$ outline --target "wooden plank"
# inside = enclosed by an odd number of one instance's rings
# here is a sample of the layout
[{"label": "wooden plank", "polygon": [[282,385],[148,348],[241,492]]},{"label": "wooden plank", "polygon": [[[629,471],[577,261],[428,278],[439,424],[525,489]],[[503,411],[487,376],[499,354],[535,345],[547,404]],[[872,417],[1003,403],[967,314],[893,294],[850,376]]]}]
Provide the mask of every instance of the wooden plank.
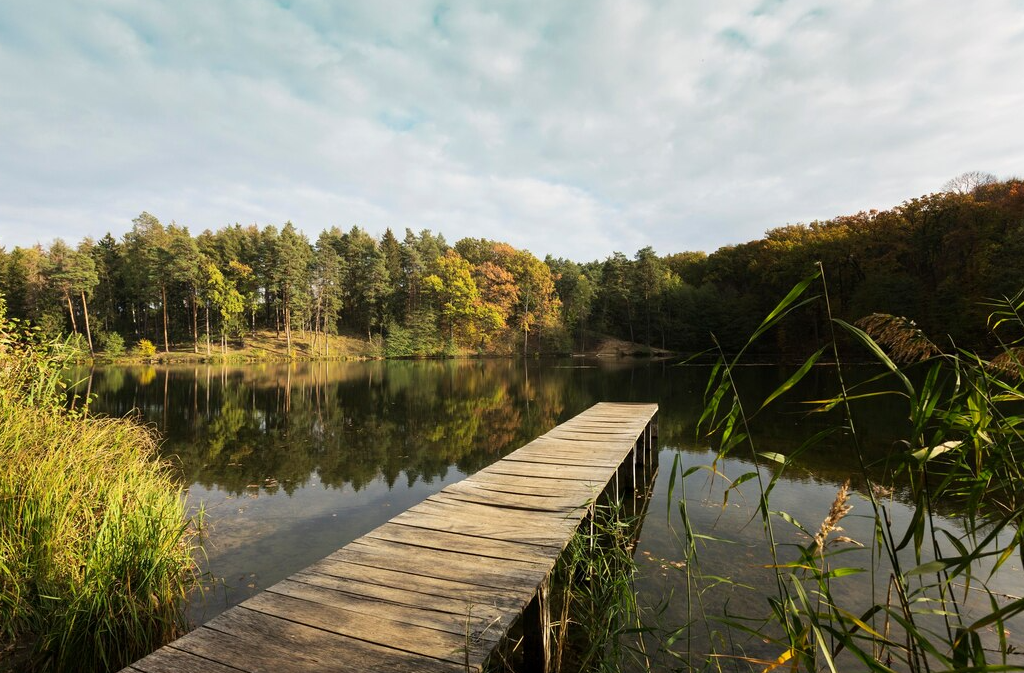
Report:
[{"label": "wooden plank", "polygon": [[564,499],[558,501],[553,497],[543,498],[536,496],[513,494],[500,494],[492,492],[481,492],[477,490],[464,489],[440,492],[431,498],[431,502],[443,502],[452,504],[463,503],[500,507],[504,510],[510,510],[526,512],[552,512],[567,515],[582,506]]},{"label": "wooden plank", "polygon": [[508,455],[512,456],[522,453],[542,453],[554,456],[564,455],[597,456],[610,456],[619,455],[633,447],[633,442],[610,439],[602,441],[597,441],[598,435],[593,435],[593,441],[581,442],[576,440],[545,436]]},{"label": "wooden plank", "polygon": [[581,457],[554,455],[537,452],[538,453],[523,453],[505,457],[504,462],[519,462],[545,464],[554,464],[575,467],[585,467],[615,470],[622,461],[623,455],[617,458],[603,458],[599,456]]},{"label": "wooden plank", "polygon": [[575,480],[543,479],[541,480],[533,479],[527,475],[514,475],[490,472],[486,473],[478,472],[471,477],[471,482],[475,485],[491,485],[510,489],[514,492],[531,493],[577,493],[583,496],[593,496],[600,493],[604,486],[596,481],[587,482]]},{"label": "wooden plank", "polygon": [[[514,455],[518,453],[540,452],[556,454],[605,455],[612,455],[619,454],[630,449],[634,443],[633,439],[625,441],[618,439],[609,439],[603,442],[593,441],[583,443],[570,439],[562,439],[552,436],[543,436],[508,455]],[[593,435],[596,439],[599,435]]]},{"label": "wooden plank", "polygon": [[508,481],[498,478],[493,480],[478,480],[466,485],[464,490],[485,493],[497,493],[536,498],[541,501],[573,498],[573,502],[588,502],[593,499],[595,490],[589,488],[575,489],[571,493],[552,487],[535,486],[520,482]]},{"label": "wooden plank", "polygon": [[459,624],[457,618],[447,613],[426,610],[406,609],[401,621],[395,618],[402,612],[385,603],[363,602],[361,612],[349,608],[356,602],[349,602],[345,607],[329,602],[329,590],[306,585],[285,582],[277,590],[261,592],[245,602],[247,609],[332,633],[385,647],[392,647],[399,643],[406,643],[405,648],[427,657],[458,663],[465,660],[467,652],[472,660],[482,659],[497,644],[498,636],[485,630],[466,631],[466,623]]},{"label": "wooden plank", "polygon": [[[376,636],[370,631],[368,636],[360,632],[368,625],[380,620],[438,631],[464,637],[468,626],[480,621],[479,638],[488,637],[496,642],[499,637],[486,628],[489,620],[485,620],[482,614],[474,614],[470,606],[463,605],[461,613],[438,609],[428,605],[401,605],[387,601],[376,600],[372,597],[342,592],[317,584],[288,579],[274,585],[256,596],[247,607],[270,614],[277,614],[275,606],[282,602],[276,596],[283,596],[319,606],[332,611],[342,611],[324,629],[374,642]],[[316,622],[309,619],[277,615],[317,627]],[[493,608],[490,612],[492,619],[499,617],[501,613]],[[346,621],[357,619],[355,626],[347,626]],[[265,597],[266,605],[260,603],[257,597]],[[299,603],[299,609],[306,609]]]},{"label": "wooden plank", "polygon": [[[410,585],[408,573],[384,568],[371,567],[333,559],[329,557],[291,577],[331,587],[333,581],[342,582],[353,580],[377,586],[382,593],[392,589],[407,592],[400,600],[419,605],[425,595],[427,601],[442,598],[472,605],[490,605],[500,609],[513,609],[519,602],[515,596],[504,592],[504,588],[488,587],[456,580],[418,575],[414,584]],[[369,587],[367,593],[375,590]]]},{"label": "wooden plank", "polygon": [[238,673],[240,669],[197,656],[187,652],[165,648],[161,648],[133,664],[129,670],[136,671],[140,673]]},{"label": "wooden plank", "polygon": [[495,540],[437,531],[428,536],[423,534],[423,530],[406,525],[390,522],[368,533],[366,537],[431,549],[441,549],[498,559],[514,560],[529,563],[545,565],[549,563],[554,549],[513,542]]},{"label": "wooden plank", "polygon": [[594,433],[571,432],[554,430],[544,435],[544,437],[557,439],[578,441],[579,442],[608,444],[611,441],[621,441],[632,442],[635,436],[630,433],[615,434],[607,433],[598,434]]},{"label": "wooden plank", "polygon": [[301,571],[289,577],[289,581],[323,588],[360,599],[370,599],[398,606],[436,610],[459,616],[464,619],[469,615],[493,621],[518,606],[518,602],[508,599],[497,590],[491,590],[490,594],[478,587],[452,582],[448,591],[456,590],[457,594],[443,594],[432,587],[426,587],[428,578],[418,577],[414,586],[409,586],[407,575],[402,574],[404,579],[401,587],[386,586],[366,581],[307,571]]},{"label": "wooden plank", "polygon": [[528,568],[514,567],[509,561],[488,563],[486,558],[453,553],[446,553],[394,544],[389,550],[382,541],[367,539],[360,542],[354,542],[333,553],[330,558],[360,565],[388,568],[409,574],[408,586],[413,586],[418,576],[446,579],[501,589],[513,584],[522,585],[537,581],[544,573],[533,564],[526,564]]},{"label": "wooden plank", "polygon": [[362,673],[369,670],[383,670],[410,673],[426,670],[465,671],[465,666],[424,656],[418,653],[368,643],[251,610],[242,605],[222,614],[210,622],[173,643],[171,647],[254,673],[303,673],[327,670],[349,673]]},{"label": "wooden plank", "polygon": [[559,531],[550,531],[534,529],[528,529],[514,523],[500,525],[493,520],[465,519],[453,520],[447,515],[438,511],[432,513],[420,510],[416,512],[407,512],[392,519],[394,522],[425,529],[429,531],[433,530],[499,540],[513,541],[542,546],[560,548],[564,543],[564,535]]},{"label": "wooden plank", "polygon": [[513,461],[502,461],[480,471],[489,474],[502,474],[531,477],[538,479],[556,479],[577,481],[603,488],[607,482],[606,475],[599,476],[600,471],[592,468],[583,468],[555,465],[526,465]]},{"label": "wooden plank", "polygon": [[[507,497],[516,499],[508,502],[515,502],[524,507],[578,507],[581,502],[586,504],[588,492],[565,493],[552,490],[529,492],[522,492],[511,486],[502,486],[486,482],[464,481],[452,487],[447,488],[440,492],[448,496],[469,496],[483,498],[494,498]],[[492,502],[504,506],[504,502],[500,499]]]},{"label": "wooden plank", "polygon": [[[509,577],[521,577],[532,578],[544,573],[548,564],[538,563],[534,560],[527,560],[500,558],[478,554],[473,551],[463,551],[452,549],[435,549],[367,536],[362,536],[349,545],[358,550],[366,549],[376,553],[393,555],[396,560],[401,555],[407,556],[421,564],[434,563],[444,563],[459,566],[466,565],[474,569],[499,569],[503,572],[509,573]],[[383,567],[393,567],[385,559]]]},{"label": "wooden plank", "polygon": [[[477,524],[480,531],[493,531],[494,534],[486,534],[482,536],[513,541],[525,541],[534,539],[538,536],[565,538],[571,534],[585,514],[584,510],[577,510],[570,512],[558,512],[518,509],[514,510],[475,503],[463,502],[453,502],[442,497],[432,497],[409,510],[410,515],[422,514],[451,518],[457,518],[461,521]],[[509,538],[509,534],[517,536]]]}]

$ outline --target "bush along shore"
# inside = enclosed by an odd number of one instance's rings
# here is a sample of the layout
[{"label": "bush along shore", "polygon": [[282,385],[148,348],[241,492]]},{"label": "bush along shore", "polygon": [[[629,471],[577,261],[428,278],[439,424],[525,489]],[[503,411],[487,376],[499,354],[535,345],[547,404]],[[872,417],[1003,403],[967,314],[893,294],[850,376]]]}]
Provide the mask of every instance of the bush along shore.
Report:
[{"label": "bush along shore", "polygon": [[100,419],[65,410],[60,372],[70,355],[65,343],[40,343],[33,335],[5,317],[3,299],[0,295],[0,463],[0,477],[0,671],[115,671],[183,633],[187,628],[183,604],[198,578],[193,556],[200,518],[188,519],[180,485],[176,483],[168,466],[157,459],[155,438],[150,431],[126,419]]}]

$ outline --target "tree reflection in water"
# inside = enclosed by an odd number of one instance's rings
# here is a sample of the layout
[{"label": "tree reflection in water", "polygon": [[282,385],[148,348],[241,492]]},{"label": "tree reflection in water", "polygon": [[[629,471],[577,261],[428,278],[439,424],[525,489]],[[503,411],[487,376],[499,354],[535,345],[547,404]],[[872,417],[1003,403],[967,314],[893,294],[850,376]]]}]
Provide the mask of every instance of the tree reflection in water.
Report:
[{"label": "tree reflection in water", "polygon": [[[706,444],[694,434],[709,368],[683,367],[648,360],[584,363],[574,361],[479,360],[293,363],[285,364],[108,367],[70,373],[81,394],[92,391],[91,412],[116,416],[137,413],[163,435],[162,453],[179,466],[192,505],[205,504],[209,536],[202,565],[221,582],[192,610],[195,621],[206,620],[257,591],[305,567],[452,482],[487,465],[599,401],[659,402],[660,443],[665,451],[682,450],[703,458]],[[762,448],[786,452],[796,440],[828,422],[795,408],[756,419]],[[806,470],[818,479],[843,481],[850,471],[841,446],[806,456]],[[777,387],[790,373],[782,367],[762,367],[737,371],[743,389],[756,396]],[[826,368],[805,378],[806,399],[820,399],[833,383]],[[892,429],[900,422],[892,406],[876,405],[869,429]],[[653,502],[651,512],[666,512],[665,503]],[[890,442],[865,440],[883,451]],[[644,531],[664,531],[664,526],[650,525]]]}]

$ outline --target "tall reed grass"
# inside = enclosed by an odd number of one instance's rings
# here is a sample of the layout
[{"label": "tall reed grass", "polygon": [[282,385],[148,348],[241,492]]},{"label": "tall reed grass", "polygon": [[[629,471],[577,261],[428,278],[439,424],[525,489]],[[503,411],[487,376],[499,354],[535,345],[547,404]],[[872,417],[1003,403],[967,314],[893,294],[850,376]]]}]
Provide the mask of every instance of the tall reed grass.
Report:
[{"label": "tall reed grass", "polygon": [[[937,345],[904,317],[874,315],[858,326],[832,318],[832,336],[781,385],[763,399],[751,401],[737,386],[732,371],[743,362],[745,350],[734,356],[721,355],[708,382],[698,436],[717,452],[713,465],[686,465],[677,457],[670,476],[670,499],[697,470],[708,470],[719,482],[724,501],[738,490],[753,491],[754,519],[762,532],[768,581],[757,589],[731,581],[722,567],[704,568],[702,550],[718,541],[713,531],[696,530],[687,511],[687,493],[676,502],[682,527],[682,577],[689,613],[684,629],[663,630],[661,634],[688,634],[672,647],[667,636],[661,642],[681,670],[828,671],[987,671],[1024,669],[1019,638],[1007,623],[1024,611],[1024,598],[992,589],[993,578],[1008,571],[1008,562],[1020,560],[1024,495],[1024,400],[1020,344],[1024,331],[1022,296],[992,301],[990,325],[999,348],[995,358]],[[825,437],[842,437],[856,456],[855,493],[844,483],[818,527],[805,528],[791,515],[772,506],[773,491],[801,456],[822,446]],[[832,414],[832,426],[807,438],[784,454],[761,450],[752,419],[788,399],[801,379],[824,359],[836,370],[840,390],[833,398],[811,401],[812,413]],[[883,394],[906,409],[910,430],[879,464],[873,464],[861,444],[856,399]],[[762,322],[747,347],[781,324],[790,313],[816,303],[831,317],[824,272],[820,270],[796,286]],[[874,388],[846,385],[841,344],[858,347],[882,365],[885,373],[868,381]],[[853,501],[873,530],[862,551],[840,533]],[[762,597],[754,610],[741,608],[743,601],[714,602],[711,594],[724,591],[732,596],[756,590]],[[738,457],[753,467],[729,481],[720,470],[722,463]],[[911,515],[901,523],[894,516],[896,489]],[[937,512],[938,503],[954,510],[955,526]]]},{"label": "tall reed grass", "polygon": [[586,671],[618,671],[624,660],[643,659],[640,637],[640,613],[635,586],[637,568],[633,556],[644,512],[631,515],[622,502],[609,500],[595,506],[589,526],[585,526],[571,539],[556,568],[554,584],[557,598],[553,617],[555,649],[552,668],[555,673]]},{"label": "tall reed grass", "polygon": [[157,460],[155,437],[146,429],[125,419],[98,419],[64,409],[61,369],[71,354],[59,343],[40,344],[33,334],[4,319],[0,297],[0,521],[0,668],[33,671],[115,671],[182,633],[187,627],[182,606],[196,579],[193,550],[197,527],[186,517],[182,493],[167,466]]}]

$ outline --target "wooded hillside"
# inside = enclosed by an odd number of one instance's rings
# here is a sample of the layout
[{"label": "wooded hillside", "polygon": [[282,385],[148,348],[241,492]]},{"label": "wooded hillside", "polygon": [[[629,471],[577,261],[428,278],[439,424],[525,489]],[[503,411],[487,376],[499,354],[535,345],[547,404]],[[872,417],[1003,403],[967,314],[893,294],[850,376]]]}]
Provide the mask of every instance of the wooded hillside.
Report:
[{"label": "wooded hillside", "polygon": [[[260,330],[273,330],[290,347],[293,332],[301,329],[324,356],[325,334],[361,335],[370,353],[392,357],[476,352],[502,354],[581,351],[588,347],[588,334],[601,333],[656,347],[692,353],[712,346],[712,333],[727,351],[739,347],[769,309],[799,280],[823,263],[834,315],[851,321],[877,311],[910,317],[933,339],[950,338],[958,345],[985,348],[986,298],[1015,295],[1024,284],[1024,182],[1015,180],[964,186],[953,183],[947,191],[913,199],[893,208],[769,230],[760,240],[722,248],[713,253],[683,252],[660,256],[649,246],[629,257],[619,251],[602,261],[544,260],[500,242],[464,238],[451,247],[440,233],[406,231],[401,241],[388,229],[379,240],[360,228],[324,231],[312,242],[289,222],[280,228],[235,225],[193,236],[187,227],[142,213],[122,238],[85,239],[73,247],[57,239],[48,247],[0,249],[0,291],[6,296],[11,316],[32,321],[49,335],[79,333],[96,351],[119,339],[132,344],[145,337],[166,352],[175,343],[205,353],[207,334],[216,347]],[[800,354],[828,324],[820,308],[810,308],[786,331],[774,335],[773,352]]]}]

